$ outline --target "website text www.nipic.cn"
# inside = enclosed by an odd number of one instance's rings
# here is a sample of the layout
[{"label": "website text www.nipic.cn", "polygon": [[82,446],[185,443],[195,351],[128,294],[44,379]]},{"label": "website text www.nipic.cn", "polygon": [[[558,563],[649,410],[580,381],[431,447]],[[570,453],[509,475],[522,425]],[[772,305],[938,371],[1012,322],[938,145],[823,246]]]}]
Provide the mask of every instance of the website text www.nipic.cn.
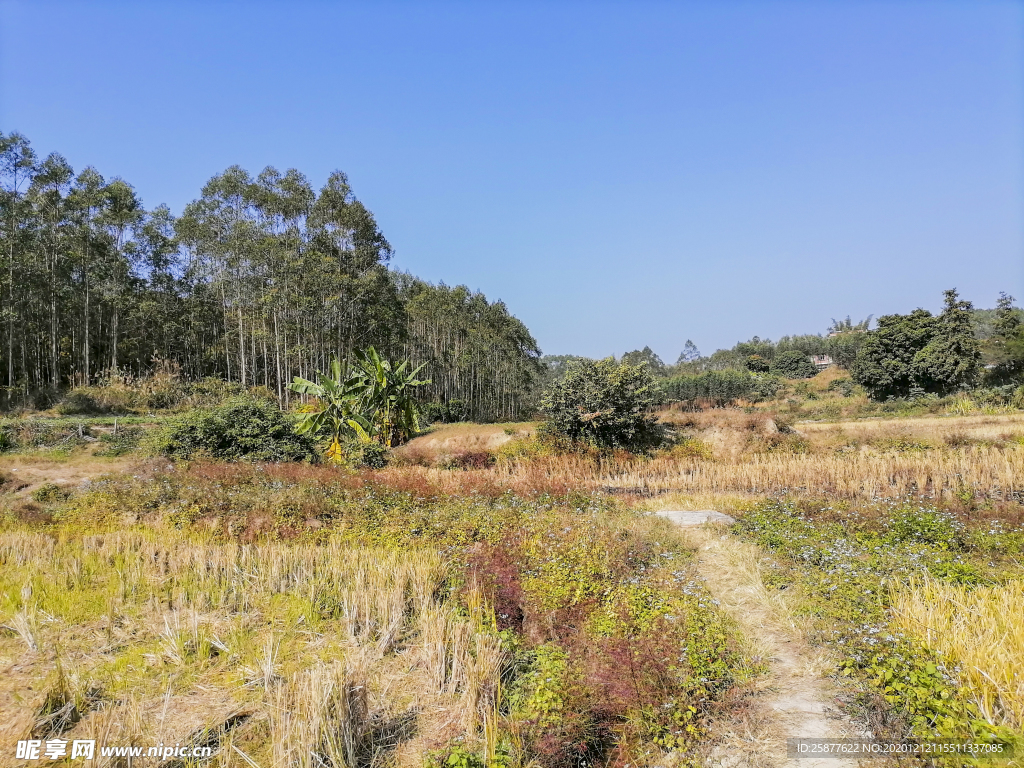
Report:
[{"label": "website text www.nipic.cn", "polygon": [[161,759],[176,758],[204,758],[212,756],[212,747],[208,746],[173,745],[139,746],[112,746],[102,745],[97,747],[96,740],[74,740],[51,739],[47,740],[30,740],[18,741],[16,749],[16,758],[24,760],[56,760],[61,758],[91,760],[97,757],[153,757]]}]

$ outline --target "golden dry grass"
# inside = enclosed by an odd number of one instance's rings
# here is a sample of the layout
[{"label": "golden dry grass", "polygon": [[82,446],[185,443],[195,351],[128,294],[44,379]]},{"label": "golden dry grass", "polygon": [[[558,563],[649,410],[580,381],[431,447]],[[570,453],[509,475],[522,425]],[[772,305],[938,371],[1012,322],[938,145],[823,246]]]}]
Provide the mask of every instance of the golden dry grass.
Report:
[{"label": "golden dry grass", "polygon": [[847,455],[768,453],[752,454],[733,461],[664,458],[623,460],[612,458],[595,461],[585,457],[563,456],[500,464],[495,473],[509,484],[524,483],[541,486],[544,482],[589,490],[602,489],[626,493],[657,494],[673,492],[693,495],[802,493],[850,498],[896,497],[918,492],[944,498],[969,493],[983,497],[1012,498],[1024,491],[1024,447],[1002,449],[980,446],[956,451],[898,454],[854,453]]},{"label": "golden dry grass", "polygon": [[911,588],[894,591],[892,601],[894,621],[904,630],[920,638],[926,646],[942,653],[944,657],[960,667],[966,683],[984,717],[992,724],[1006,725],[1018,730],[1024,728],[1024,582],[1016,581],[1000,586],[973,589],[930,580]]},{"label": "golden dry grass", "polygon": [[839,422],[803,422],[796,425],[800,432],[811,438],[837,434],[853,440],[867,441],[881,436],[906,435],[939,443],[947,442],[949,438],[963,436],[976,440],[1000,440],[1008,436],[1024,434],[1024,413],[1010,414],[963,416],[928,416],[909,418],[873,419]]},{"label": "golden dry grass", "polygon": [[470,745],[481,744],[493,714],[503,660],[500,643],[482,602],[472,606],[468,617],[442,598],[448,564],[436,551],[399,552],[338,544],[225,544],[186,540],[175,532],[130,532],[62,539],[39,533],[0,534],[0,688],[0,736],[5,743],[29,737],[95,738],[112,745],[194,742],[216,733],[214,766],[350,766],[387,760],[399,765],[422,765],[425,754],[460,736]]},{"label": "golden dry grass", "polygon": [[447,456],[480,452],[492,452],[516,437],[531,435],[537,424],[532,422],[485,424],[463,423],[440,425],[426,434],[416,438],[394,451],[399,458],[408,461],[433,464]]},{"label": "golden dry grass", "polygon": [[[800,493],[848,498],[900,497],[911,493],[961,499],[970,496],[1018,501],[1024,491],[1024,415],[984,416],[887,420],[826,424],[798,424],[795,432],[779,432],[765,413],[748,414],[736,409],[692,414],[676,413],[676,430],[707,445],[711,459],[664,451],[651,459],[620,454],[602,457],[590,455],[500,455],[496,468],[475,473],[493,483],[515,489],[534,488],[597,490],[645,495],[678,494],[709,499],[721,495],[736,497],[783,493]],[[432,481],[443,482],[440,475]]]}]

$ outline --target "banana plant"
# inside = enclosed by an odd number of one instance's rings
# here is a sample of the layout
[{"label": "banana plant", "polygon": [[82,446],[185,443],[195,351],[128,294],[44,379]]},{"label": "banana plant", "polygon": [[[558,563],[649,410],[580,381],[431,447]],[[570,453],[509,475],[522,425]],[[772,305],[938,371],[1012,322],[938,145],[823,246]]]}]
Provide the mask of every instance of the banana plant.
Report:
[{"label": "banana plant", "polygon": [[361,373],[367,388],[365,402],[366,408],[364,412],[374,429],[373,437],[387,447],[403,443],[418,431],[418,418],[411,388],[431,383],[430,381],[416,379],[424,364],[408,372],[409,360],[404,361],[396,366],[384,358],[372,346],[367,349],[355,351],[355,366]]},{"label": "banana plant", "polygon": [[332,437],[325,455],[329,462],[342,463],[341,437],[349,431],[353,432],[361,439],[369,441],[373,425],[366,419],[361,407],[367,388],[364,377],[336,359],[331,362],[329,374],[318,374],[318,383],[296,376],[288,387],[291,391],[316,398],[321,406],[321,410],[308,413],[296,426],[295,431],[299,434],[316,434],[328,431]]},{"label": "banana plant", "polygon": [[307,414],[296,427],[298,434],[330,432],[331,440],[325,457],[333,463],[342,463],[342,436],[352,434],[364,442],[376,441],[389,448],[406,441],[418,430],[417,414],[411,388],[431,382],[414,378],[424,366],[408,372],[409,361],[394,366],[371,347],[354,353],[355,364],[351,366],[336,359],[332,361],[329,374],[318,374],[318,383],[297,376],[289,386],[290,391],[317,398],[321,406],[320,410]]}]

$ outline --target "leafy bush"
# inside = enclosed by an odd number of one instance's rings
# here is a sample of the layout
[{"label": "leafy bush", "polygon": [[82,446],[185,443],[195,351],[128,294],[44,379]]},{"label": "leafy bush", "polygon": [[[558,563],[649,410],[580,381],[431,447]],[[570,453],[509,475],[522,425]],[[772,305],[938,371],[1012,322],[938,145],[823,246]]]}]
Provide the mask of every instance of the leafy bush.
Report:
[{"label": "leafy bush", "polygon": [[293,421],[272,402],[245,397],[235,398],[220,406],[192,411],[177,417],[165,427],[155,433],[151,446],[156,453],[186,459],[201,456],[230,460],[271,461],[313,461],[317,456],[316,446],[311,438],[295,434]]},{"label": "leafy bush", "polygon": [[380,469],[387,465],[389,456],[388,450],[378,442],[355,440],[350,440],[343,443],[343,463],[356,468]]},{"label": "leafy bush", "polygon": [[108,413],[107,407],[99,402],[89,388],[76,388],[68,393],[55,408],[60,415],[79,415]]},{"label": "leafy bush", "polygon": [[0,422],[0,450],[21,450],[48,449],[65,450],[74,448],[85,444],[91,436],[89,427],[81,421],[60,419],[33,418],[31,419],[13,419]]},{"label": "leafy bush", "polygon": [[99,440],[102,444],[101,448],[96,452],[95,456],[116,457],[130,453],[138,447],[143,434],[143,429],[135,427],[122,428],[116,432],[103,433],[99,435]]},{"label": "leafy bush", "polygon": [[70,491],[54,483],[46,483],[31,492],[31,498],[35,501],[41,503],[47,503],[64,501],[71,497]]},{"label": "leafy bush", "polygon": [[572,441],[605,448],[645,449],[661,441],[661,430],[648,411],[657,401],[654,381],[646,367],[617,363],[612,359],[597,361],[581,360],[570,363],[564,376],[542,397],[542,408],[548,418],[544,428],[550,433],[563,436]]},{"label": "leafy bush", "polygon": [[778,355],[772,360],[771,372],[776,375],[791,379],[808,378],[817,374],[817,367],[807,355],[797,350],[789,350]]},{"label": "leafy bush", "polygon": [[827,391],[833,391],[838,392],[844,397],[849,397],[853,395],[855,385],[850,378],[841,378],[830,381],[827,387]]},{"label": "leafy bush", "polygon": [[60,415],[82,415],[143,413],[158,410],[184,409],[216,405],[248,393],[254,396],[270,396],[263,387],[250,389],[234,382],[228,382],[214,378],[207,378],[193,382],[182,382],[172,375],[160,374],[138,379],[126,374],[118,374],[104,379],[100,384],[75,388],[67,392],[55,407]]},{"label": "leafy bush", "polygon": [[858,352],[851,369],[854,379],[868,390],[873,399],[882,400],[931,393],[942,395],[971,387],[978,381],[982,369],[979,342],[974,338],[970,302],[959,301],[956,290],[945,291],[945,308],[938,318],[919,308],[908,315],[889,315],[879,318],[877,330],[868,333]]},{"label": "leafy bush", "polygon": [[747,357],[745,364],[746,368],[752,372],[767,373],[770,369],[770,361],[761,355],[755,354]]},{"label": "leafy bush", "polygon": [[963,543],[966,529],[953,515],[936,509],[907,505],[896,510],[888,522],[887,527],[893,540],[897,542],[917,542],[931,545],[943,549],[958,549]]},{"label": "leafy bush", "polygon": [[427,424],[436,423],[458,423],[468,420],[469,410],[467,404],[461,399],[453,399],[445,402],[432,402],[419,405],[418,410],[420,418]]}]

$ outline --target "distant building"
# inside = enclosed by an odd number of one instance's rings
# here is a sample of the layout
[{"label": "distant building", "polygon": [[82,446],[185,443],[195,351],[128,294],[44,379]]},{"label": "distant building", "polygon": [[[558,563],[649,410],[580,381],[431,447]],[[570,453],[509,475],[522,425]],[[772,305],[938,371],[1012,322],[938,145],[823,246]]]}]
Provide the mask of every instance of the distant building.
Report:
[{"label": "distant building", "polygon": [[811,359],[817,368],[819,372],[824,370],[835,364],[833,360],[829,355],[812,355]]}]

